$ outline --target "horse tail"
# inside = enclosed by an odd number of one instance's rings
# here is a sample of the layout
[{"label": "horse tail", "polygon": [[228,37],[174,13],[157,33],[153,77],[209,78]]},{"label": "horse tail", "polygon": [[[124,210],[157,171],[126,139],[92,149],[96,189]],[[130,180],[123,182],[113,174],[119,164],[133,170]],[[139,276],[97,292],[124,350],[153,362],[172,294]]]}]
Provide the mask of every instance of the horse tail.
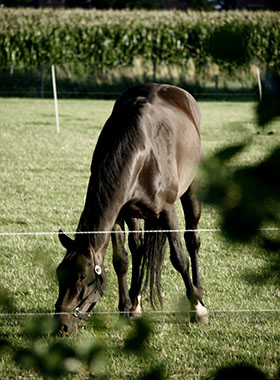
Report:
[{"label": "horse tail", "polygon": [[142,265],[142,280],[145,275],[145,280],[143,288],[143,293],[145,293],[149,285],[150,301],[152,306],[155,310],[156,295],[155,297],[155,287],[156,289],[157,297],[162,307],[162,299],[160,286],[161,282],[161,275],[165,252],[166,235],[162,231],[161,233],[162,227],[157,219],[145,219],[144,231],[150,231],[144,234],[144,259]]}]

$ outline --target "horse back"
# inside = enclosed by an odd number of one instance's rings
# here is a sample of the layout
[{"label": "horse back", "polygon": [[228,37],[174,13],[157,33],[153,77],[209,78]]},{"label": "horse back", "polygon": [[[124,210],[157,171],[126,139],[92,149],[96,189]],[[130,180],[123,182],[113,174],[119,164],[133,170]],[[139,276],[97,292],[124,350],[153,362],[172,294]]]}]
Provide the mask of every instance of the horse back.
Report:
[{"label": "horse back", "polygon": [[114,106],[114,111],[118,111],[125,104],[129,101],[133,99],[135,100],[134,105],[139,104],[144,104],[144,99],[148,102],[155,105],[160,103],[167,107],[172,107],[185,113],[185,115],[193,121],[194,125],[199,133],[200,125],[200,121],[201,117],[199,108],[193,96],[186,91],[178,87],[170,85],[162,84],[157,84],[151,83],[132,87],[119,96]]},{"label": "horse back", "polygon": [[173,106],[175,109],[180,110],[193,122],[193,124],[197,131],[198,135],[200,135],[200,123],[201,117],[199,108],[194,98],[186,91],[180,88],[174,86],[168,85],[161,85],[157,92],[158,98],[163,100],[168,108],[169,107]]}]

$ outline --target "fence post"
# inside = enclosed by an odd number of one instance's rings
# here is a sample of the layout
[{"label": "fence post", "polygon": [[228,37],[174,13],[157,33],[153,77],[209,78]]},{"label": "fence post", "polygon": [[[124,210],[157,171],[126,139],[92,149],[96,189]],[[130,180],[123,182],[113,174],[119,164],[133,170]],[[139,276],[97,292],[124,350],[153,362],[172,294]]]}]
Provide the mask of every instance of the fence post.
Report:
[{"label": "fence post", "polygon": [[56,86],[55,69],[54,65],[51,66],[52,76],[53,89],[54,97],[55,112],[56,116],[56,127],[57,133],[60,133],[59,119],[58,110],[57,93]]},{"label": "fence post", "polygon": [[260,71],[258,67],[256,68],[257,76],[258,84],[259,92],[260,102],[262,99],[262,88],[260,76]]}]

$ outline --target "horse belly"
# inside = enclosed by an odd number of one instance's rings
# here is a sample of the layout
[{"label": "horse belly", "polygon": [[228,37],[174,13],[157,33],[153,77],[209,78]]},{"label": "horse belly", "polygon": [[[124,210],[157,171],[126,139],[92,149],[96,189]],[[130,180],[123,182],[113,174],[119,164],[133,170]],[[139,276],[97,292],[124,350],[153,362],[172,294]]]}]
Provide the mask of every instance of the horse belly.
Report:
[{"label": "horse belly", "polygon": [[197,173],[197,170],[201,160],[202,154],[201,150],[200,145],[193,143],[193,145],[189,145],[185,146],[185,151],[178,152],[177,156],[180,156],[177,160],[178,185],[178,193],[177,198],[180,198],[187,190],[193,181]]},{"label": "horse belly", "polygon": [[197,170],[203,156],[202,151],[199,133],[193,124],[191,120],[185,116],[181,119],[178,122],[176,130],[177,130],[176,137],[176,168],[178,180],[178,193],[177,198],[179,198],[184,194],[191,184],[196,176]]}]

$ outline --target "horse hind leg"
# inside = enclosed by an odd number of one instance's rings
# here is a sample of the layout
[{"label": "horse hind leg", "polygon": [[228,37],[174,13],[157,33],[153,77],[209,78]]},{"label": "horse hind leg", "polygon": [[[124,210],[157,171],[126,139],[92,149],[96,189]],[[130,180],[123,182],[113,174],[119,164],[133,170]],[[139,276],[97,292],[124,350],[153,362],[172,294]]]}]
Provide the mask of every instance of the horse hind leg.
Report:
[{"label": "horse hind leg", "polygon": [[191,321],[197,321],[203,323],[208,323],[208,311],[201,302],[201,298],[197,289],[193,284],[189,272],[189,262],[188,257],[185,252],[182,245],[180,233],[175,231],[178,230],[178,222],[176,212],[174,206],[169,206],[162,214],[165,229],[172,230],[166,234],[168,238],[170,247],[170,258],[172,263],[174,267],[181,275],[185,284],[187,296],[190,303],[192,311],[191,316]]},{"label": "horse hind leg", "polygon": [[187,191],[181,198],[181,203],[183,208],[185,220],[185,225],[186,231],[184,235],[185,243],[191,259],[192,269],[193,284],[197,289],[201,300],[202,299],[203,293],[203,289],[201,285],[200,280],[198,262],[198,254],[200,246],[200,235],[197,228],[201,213],[201,206],[195,195],[196,188],[196,184],[194,182]]},{"label": "horse hind leg", "polygon": [[184,235],[186,246],[189,253],[191,259],[193,283],[198,294],[199,298],[198,302],[195,306],[196,314],[201,321],[207,323],[208,319],[208,313],[202,301],[203,291],[200,281],[198,262],[198,254],[200,246],[200,236],[197,228],[201,213],[201,207],[200,203],[197,199],[195,194],[197,185],[194,181],[185,194],[181,198],[181,203],[183,208],[185,219],[185,223],[186,231]]}]

